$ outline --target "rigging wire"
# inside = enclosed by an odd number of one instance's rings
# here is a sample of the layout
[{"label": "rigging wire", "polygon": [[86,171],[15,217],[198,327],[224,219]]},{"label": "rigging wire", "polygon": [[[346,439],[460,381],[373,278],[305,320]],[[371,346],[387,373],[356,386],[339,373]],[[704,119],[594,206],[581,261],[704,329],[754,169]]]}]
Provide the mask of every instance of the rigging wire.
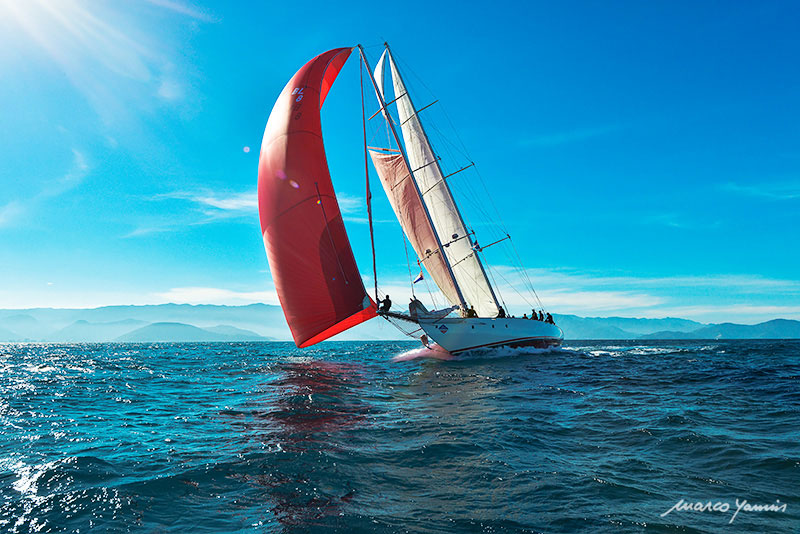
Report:
[{"label": "rigging wire", "polygon": [[[390,130],[390,120],[392,124],[399,125],[400,123],[392,114],[391,103],[395,103],[396,98],[386,103],[385,109],[379,111],[383,119],[380,123],[387,136],[387,146],[391,148],[397,144],[398,149],[404,148],[408,150],[407,146],[400,147],[400,139],[393,140]],[[423,275],[424,288],[435,308],[439,306],[439,301],[436,295],[436,291],[432,289],[427,277]],[[408,254],[406,236],[403,231],[404,246],[406,254],[406,258],[409,274],[412,294],[416,299],[415,285],[413,281],[413,274],[411,270],[410,254]],[[422,262],[414,249],[414,256],[417,260],[417,265],[422,271]],[[419,148],[412,145],[411,150],[416,150]],[[392,84],[392,90],[394,89]]]},{"label": "rigging wire", "polygon": [[[440,308],[440,305],[436,296],[436,292],[430,288],[431,286],[427,278],[423,277],[423,281],[425,285],[426,290],[433,304],[433,309],[437,309]],[[446,306],[441,306],[442,308]]]},{"label": "rigging wire", "polygon": [[[402,333],[407,336],[414,339],[418,339],[418,333],[423,332],[423,330],[420,326],[414,329],[410,329],[404,328],[400,326],[401,322],[393,318],[384,316],[385,319]],[[405,320],[404,322],[401,324],[405,324]]]},{"label": "rigging wire", "polygon": [[[541,309],[545,308],[534,287],[517,249],[506,227],[501,223],[502,219],[492,196],[489,192],[486,182],[476,165],[473,165],[479,182],[485,194],[479,195],[471,186],[470,180],[463,180],[464,190],[472,197],[470,202],[485,219],[492,220],[485,208],[486,200],[495,214],[494,221],[494,228],[489,227],[489,230],[498,229],[505,235],[509,236],[510,245],[513,255],[508,255],[513,267],[519,273],[521,281],[532,294]],[[459,147],[449,139],[433,121],[426,121],[428,126],[433,128],[437,134],[437,141],[445,141],[439,145],[445,149],[450,157],[453,157],[451,147],[460,153],[472,163],[465,145],[444,106],[439,106],[453,133],[461,146]],[[403,65],[403,70],[409,72],[435,99],[435,94],[419,75],[405,62],[394,57],[395,61]],[[498,273],[508,285],[530,305],[529,301],[498,271]],[[489,269],[491,274],[491,269],[488,262],[484,261]],[[492,279],[498,293],[499,289]],[[470,225],[472,228],[474,233],[474,225]],[[505,301],[501,296],[504,306]]]},{"label": "rigging wire", "polygon": [[[452,202],[451,210],[456,217],[460,226],[463,226],[464,237],[468,239],[470,246],[474,245],[472,238],[474,231],[469,230],[472,226],[465,219],[463,214],[459,208],[445,179],[455,173],[451,173],[439,178],[437,182],[430,187],[432,188],[441,185],[440,190],[447,200],[448,204]],[[481,274],[472,277],[474,288],[479,288],[484,292],[486,297],[491,299],[494,305],[498,305],[496,297],[485,272],[485,267],[481,264],[479,256],[475,255],[474,258],[481,270]],[[423,160],[427,157],[424,147],[430,148],[430,141],[427,134],[422,127],[417,133],[421,142],[413,143],[411,147],[406,147],[413,150],[414,159]],[[435,154],[431,154],[434,160],[429,163],[436,163],[438,173],[444,174],[442,167],[441,158]],[[418,116],[419,110],[412,105],[411,110],[416,121],[421,125],[421,118]],[[462,261],[474,255],[473,253],[458,261],[453,267]],[[463,297],[459,292],[459,296],[462,301],[462,306],[464,306]],[[459,229],[459,233],[463,230]]]},{"label": "rigging wire", "polygon": [[520,270],[529,287],[541,309],[546,309],[534,288],[529,276],[527,272],[522,266],[522,262],[513,240],[509,239],[510,244],[513,250],[517,257],[520,266]]},{"label": "rigging wire", "polygon": [[[544,306],[534,288],[528,272],[523,266],[521,258],[505,225],[503,225],[501,216],[493,197],[489,192],[486,181],[476,166],[475,171],[479,184],[473,184],[474,180],[460,180],[458,191],[485,220],[491,222],[488,226],[484,224],[475,225],[465,221],[468,232],[475,236],[475,226],[484,226],[484,233],[510,238],[510,248],[502,247],[511,263],[511,268],[517,272],[519,279],[529,294],[532,294],[541,310]],[[452,142],[449,136],[444,133],[434,121],[428,120],[426,124],[434,130],[437,144],[446,156],[454,161],[458,161],[457,152],[467,159],[473,167],[475,165],[469,157],[465,144],[443,106],[442,112],[460,146]],[[491,268],[484,257],[484,264],[503,305],[507,310],[507,304],[496,281],[496,275],[501,277],[512,291],[518,294],[527,304],[531,304],[530,300],[513,285],[509,281],[500,270]],[[434,94],[427,85],[404,61],[400,63],[432,94]],[[404,234],[404,246],[406,250],[409,279],[413,276],[410,270],[410,261]],[[391,113],[391,107],[386,108],[384,118],[397,123]],[[392,146],[388,122],[382,121],[390,146]],[[432,300],[436,301],[427,279],[425,279],[425,286]],[[479,193],[475,185],[480,185],[484,192]],[[491,216],[487,208],[491,208],[496,216]],[[413,279],[411,283],[412,294],[414,294]],[[441,158],[435,155],[441,167]],[[449,178],[450,174],[445,173]],[[487,207],[487,197],[489,202]]]},{"label": "rigging wire", "polygon": [[492,283],[495,289],[496,294],[499,295],[504,310],[508,310],[508,308],[501,292],[500,293],[500,288],[496,281],[494,277],[493,269],[489,263],[485,261],[485,253],[484,256],[484,263],[486,264],[489,275],[491,278]]},{"label": "rigging wire", "polygon": [[406,257],[407,264],[409,277],[409,281],[413,297],[416,298],[415,291],[414,293],[413,275],[411,270],[411,266],[408,251],[407,240],[405,235],[401,227],[401,232],[403,239],[404,248]]},{"label": "rigging wire", "polygon": [[[386,133],[387,141],[386,147],[393,148],[395,144],[392,138],[388,121],[396,122],[392,116],[390,108],[387,106],[385,110],[387,114],[381,113],[382,120],[378,122],[383,125],[373,129],[373,133],[370,142],[374,141],[380,133],[381,130]],[[410,256],[408,250],[408,244],[405,233],[401,228],[401,234],[403,242],[409,276],[409,282],[412,295],[416,299],[415,285],[413,281],[413,273],[411,269],[411,265]],[[434,306],[438,308],[438,302],[430,286],[426,277],[423,277],[426,290]],[[421,260],[416,256],[416,250],[414,256],[417,257],[417,265],[421,268]],[[363,95],[363,72],[362,75],[362,108],[364,104]],[[361,58],[362,67],[363,69],[363,58]],[[362,119],[365,114],[362,110]]]},{"label": "rigging wire", "polygon": [[[475,190],[469,180],[462,180],[463,187],[458,188],[461,193],[468,193],[463,196],[469,200],[471,205],[480,215],[485,220],[495,220],[495,225],[487,228],[490,232],[494,231],[495,235],[505,235],[509,233],[506,227],[501,223],[502,219],[492,196],[489,192],[485,181],[469,155],[465,145],[447,112],[444,106],[440,106],[441,112],[449,125],[452,132],[460,143],[460,147],[451,141],[450,137],[443,132],[433,120],[426,121],[426,125],[437,133],[437,146],[445,150],[453,160],[457,160],[450,149],[454,149],[475,166],[475,171],[483,191],[482,195]],[[435,99],[435,94],[415,71],[403,61],[393,58],[399,63],[403,65],[403,70],[408,70]],[[495,216],[491,216],[484,208],[487,198]],[[474,229],[476,225],[468,224]]]},{"label": "rigging wire", "polygon": [[363,80],[363,72],[364,64],[363,57],[361,57],[359,73],[360,75],[360,81],[362,112],[362,121],[364,148],[365,182],[365,187],[366,203],[369,225],[370,238],[372,258],[375,298],[378,299],[378,283],[373,222],[371,199],[371,193],[369,179],[369,172],[365,109],[364,89]]},{"label": "rigging wire", "polygon": [[[500,276],[507,285],[513,289],[514,286],[511,283],[502,273],[498,268],[496,271],[498,275],[499,276]],[[522,293],[515,289],[515,291],[525,302],[528,306],[532,306],[531,301]]]}]

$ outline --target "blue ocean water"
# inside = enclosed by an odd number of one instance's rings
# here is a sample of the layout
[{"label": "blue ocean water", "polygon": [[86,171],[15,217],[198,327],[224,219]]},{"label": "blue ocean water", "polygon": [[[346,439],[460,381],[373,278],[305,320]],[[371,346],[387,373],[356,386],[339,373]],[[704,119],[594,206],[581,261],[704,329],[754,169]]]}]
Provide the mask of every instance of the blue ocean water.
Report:
[{"label": "blue ocean water", "polygon": [[[0,345],[0,531],[9,532],[595,532],[797,532],[800,527],[800,341],[655,341],[651,342],[573,342],[562,350],[546,352],[496,351],[450,361],[420,360],[393,362],[391,358],[416,348],[414,343],[332,342],[301,351],[289,343]],[[718,510],[666,512],[681,500],[714,504]],[[732,523],[736,503],[787,505],[778,511],[741,510]]]}]

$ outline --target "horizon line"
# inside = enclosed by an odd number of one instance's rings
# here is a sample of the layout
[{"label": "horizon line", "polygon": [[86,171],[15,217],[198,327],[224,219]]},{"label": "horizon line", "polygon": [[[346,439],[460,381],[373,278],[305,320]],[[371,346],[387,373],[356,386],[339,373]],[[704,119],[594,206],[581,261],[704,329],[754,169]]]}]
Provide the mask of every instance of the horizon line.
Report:
[{"label": "horizon line", "polygon": [[[0,311],[13,311],[17,312],[39,310],[97,310],[107,308],[114,308],[127,307],[134,308],[168,306],[177,306],[200,307],[209,306],[231,308],[241,308],[259,305],[276,308],[282,308],[277,304],[271,304],[260,302],[255,302],[244,304],[185,303],[170,302],[164,303],[142,304],[116,304],[86,307],[82,306],[68,307],[39,306],[28,308],[10,308],[0,307]],[[704,325],[714,325],[731,324],[748,325],[752,326],[778,320],[793,321],[799,321],[796,319],[790,319],[779,316],[753,323],[737,323],[732,321],[712,322],[704,322],[679,316],[645,317],[614,315],[603,316],[595,315],[580,315],[573,313],[553,313],[553,315],[565,317],[569,316],[587,319],[621,319],[644,320],[682,320]]]}]

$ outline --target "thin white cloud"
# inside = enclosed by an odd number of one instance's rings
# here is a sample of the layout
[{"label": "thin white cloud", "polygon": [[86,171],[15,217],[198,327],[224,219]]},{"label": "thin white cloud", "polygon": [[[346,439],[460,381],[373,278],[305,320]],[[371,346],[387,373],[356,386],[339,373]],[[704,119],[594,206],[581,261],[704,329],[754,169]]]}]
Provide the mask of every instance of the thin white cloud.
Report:
[{"label": "thin white cloud", "polygon": [[[368,224],[369,220],[367,214],[365,198],[361,196],[353,196],[346,194],[338,193],[337,199],[344,221],[357,224]],[[398,224],[397,219],[377,219],[373,218],[373,224]]]},{"label": "thin white cloud", "polygon": [[209,207],[224,211],[231,211],[238,212],[242,211],[249,212],[256,212],[258,207],[257,191],[241,193],[194,195],[188,199],[199,204]]},{"label": "thin white cloud", "polygon": [[[663,289],[681,287],[685,288],[698,287],[723,287],[739,290],[760,291],[800,291],[800,280],[775,279],[756,275],[730,274],[720,274],[701,276],[643,277],[610,275],[594,272],[578,272],[567,269],[558,270],[530,269],[526,272],[536,285],[547,286],[592,287],[600,286],[645,287]],[[509,267],[499,267],[506,272],[515,272]]]},{"label": "thin white cloud", "polygon": [[607,126],[580,128],[563,132],[559,132],[541,135],[521,140],[520,143],[523,146],[532,146],[549,147],[582,141],[593,138],[602,136],[619,131],[622,127],[619,125],[605,125]]},{"label": "thin white cloud", "polygon": [[363,197],[353,196],[341,193],[336,195],[340,210],[342,214],[351,214],[358,213],[365,209],[365,201]]},{"label": "thin white cloud", "polygon": [[[538,294],[545,306],[558,313],[572,313],[580,315],[612,315],[625,310],[639,310],[657,307],[665,303],[666,299],[644,293],[617,291],[563,289],[541,290]],[[495,288],[497,294],[501,296],[510,313],[520,316],[524,313],[530,313],[531,308],[541,308],[534,296],[518,291],[506,282],[499,282]],[[379,281],[379,293],[391,295],[394,309],[405,309],[412,294],[410,281],[406,280],[391,279]],[[414,285],[416,296],[429,308],[445,308],[451,306],[431,280],[426,279],[427,284],[422,282]],[[374,298],[371,277],[362,276],[368,293]]]},{"label": "thin white cloud", "polygon": [[76,187],[82,183],[88,174],[89,168],[85,155],[77,149],[72,148],[73,160],[72,166],[69,171],[57,179],[42,191],[41,195],[49,197],[57,196]]},{"label": "thin white cloud", "polygon": [[[573,313],[581,313],[616,312],[623,310],[650,308],[662,305],[666,302],[665,298],[643,293],[620,291],[586,291],[563,289],[556,290],[543,290],[538,292],[544,303],[549,303],[553,306],[557,305],[560,312]],[[516,303],[520,301],[517,299],[512,300]]]},{"label": "thin white cloud", "polygon": [[24,213],[24,206],[18,201],[12,201],[0,207],[0,228],[10,226]]},{"label": "thin white cloud", "polygon": [[0,227],[8,227],[19,221],[23,216],[51,198],[57,197],[79,186],[85,179],[89,172],[90,167],[84,154],[80,151],[72,148],[73,160],[69,169],[62,175],[44,182],[43,188],[34,196],[24,200],[17,199],[11,201],[0,207]]},{"label": "thin white cloud", "polygon": [[[786,300],[800,295],[800,280],[776,279],[756,275],[726,274],[702,276],[646,277],[616,276],[599,273],[584,273],[568,270],[531,269],[526,272],[543,303],[554,312],[580,315],[656,317],[674,316],[706,321],[757,321],[780,317],[795,318],[800,315],[800,307],[786,304]],[[532,305],[534,300],[527,290],[523,273],[506,266],[494,269],[498,291],[509,306],[511,312]]]},{"label": "thin white cloud", "polygon": [[184,90],[181,84],[177,80],[171,79],[162,79],[157,92],[158,96],[164,100],[173,101],[181,99],[184,95]]},{"label": "thin white cloud", "polygon": [[178,228],[178,224],[174,222],[161,225],[142,225],[138,226],[126,234],[121,235],[123,239],[139,237],[171,231],[173,231]]},{"label": "thin white cloud", "polygon": [[692,225],[685,220],[681,215],[674,213],[662,213],[658,214],[648,214],[643,219],[643,223],[674,228],[686,229],[691,227]]},{"label": "thin white cloud", "polygon": [[[800,307],[764,304],[763,299],[776,294],[783,296],[800,293],[800,280],[771,279],[753,275],[733,275],[652,277],[613,276],[535,269],[526,271],[543,304],[553,312],[581,315],[611,315],[653,317],[676,316],[701,319],[731,313],[752,315],[754,319],[761,315],[797,314]],[[539,307],[535,297],[526,288],[523,273],[506,266],[493,268],[496,290],[508,307],[510,313],[527,313],[532,306]],[[393,300],[405,305],[411,293],[409,280],[382,277],[379,281],[381,292],[387,292],[399,298]],[[724,299],[736,299],[751,298],[752,302],[742,304],[698,305],[692,292],[702,295],[712,292]],[[426,278],[428,285],[421,283],[413,286],[427,305],[427,290],[432,287],[436,299],[441,305],[445,301],[432,282]],[[362,275],[366,287],[371,295],[372,280],[370,276]]]},{"label": "thin white cloud", "polygon": [[[224,212],[232,216],[236,215],[256,213],[258,209],[258,199],[256,190],[244,192],[227,192],[204,190],[202,191],[177,191],[153,196],[153,200],[176,199],[189,201],[201,207],[206,214],[213,215],[220,215]],[[354,222],[366,222],[366,220],[359,217],[348,217],[347,214],[359,213],[363,205],[363,198],[340,194],[337,197],[341,213],[345,216],[345,220],[350,220]]]},{"label": "thin white cloud", "polygon": [[250,219],[255,221],[258,208],[257,194],[255,190],[247,192],[217,192],[209,190],[200,191],[177,191],[149,196],[145,200],[154,201],[179,200],[188,202],[191,208],[189,211],[169,210],[168,214],[137,221],[137,226],[121,238],[132,238],[173,231],[182,231],[191,226],[198,226],[235,219]]},{"label": "thin white cloud", "polygon": [[216,19],[209,14],[193,6],[172,0],[147,0],[147,2],[155,6],[198,20],[206,22],[216,22]]},{"label": "thin white cloud", "polygon": [[253,190],[246,192],[217,192],[206,189],[201,191],[177,191],[155,195],[148,199],[156,201],[171,200],[185,200],[195,205],[205,213],[211,215],[221,215],[225,213],[231,216],[256,213],[258,209],[257,191]]},{"label": "thin white cloud", "polygon": [[722,185],[721,188],[728,192],[747,196],[763,198],[773,200],[789,200],[800,199],[800,182],[794,181],[788,181],[786,182],[777,182],[754,185],[744,185],[731,182]]}]

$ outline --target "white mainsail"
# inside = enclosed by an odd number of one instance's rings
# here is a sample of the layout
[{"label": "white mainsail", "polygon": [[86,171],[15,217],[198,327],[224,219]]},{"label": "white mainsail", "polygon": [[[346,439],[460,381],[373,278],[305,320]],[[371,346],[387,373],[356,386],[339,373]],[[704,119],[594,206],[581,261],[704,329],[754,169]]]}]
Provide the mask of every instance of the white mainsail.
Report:
[{"label": "white mainsail", "polygon": [[[375,76],[379,89],[383,92],[383,75],[385,59],[388,56],[401,129],[407,156],[412,174],[440,241],[457,284],[466,303],[474,307],[480,317],[495,317],[499,312],[497,300],[459,212],[432,148],[390,52],[386,50],[376,65]],[[388,111],[384,109],[384,115],[388,117]],[[461,304],[451,299],[452,304]]]}]

